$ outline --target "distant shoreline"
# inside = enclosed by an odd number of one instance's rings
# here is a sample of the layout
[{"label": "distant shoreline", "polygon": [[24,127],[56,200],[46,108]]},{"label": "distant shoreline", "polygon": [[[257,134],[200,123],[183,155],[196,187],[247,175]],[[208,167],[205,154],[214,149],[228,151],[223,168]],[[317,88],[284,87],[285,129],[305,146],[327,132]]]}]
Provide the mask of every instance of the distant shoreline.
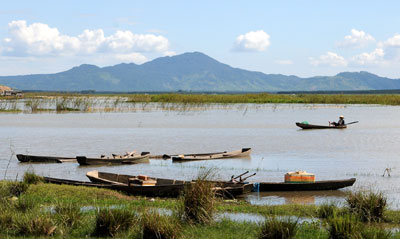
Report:
[{"label": "distant shoreline", "polygon": [[[87,98],[106,97],[118,97],[118,102],[133,103],[166,103],[189,104],[210,104],[214,103],[223,104],[235,104],[239,103],[262,104],[325,104],[365,104],[388,105],[400,105],[400,90],[398,91],[380,91],[375,94],[365,92],[356,94],[347,94],[338,92],[334,94],[322,93],[305,93],[301,92],[291,93],[287,92],[283,93],[228,93],[221,94],[213,93],[190,93],[186,92],[172,93],[122,93],[90,92],[92,93],[76,92],[24,92],[23,99],[36,99],[46,97],[67,99],[79,97],[83,100],[83,97]],[[13,99],[11,98],[1,97],[0,99]]]}]

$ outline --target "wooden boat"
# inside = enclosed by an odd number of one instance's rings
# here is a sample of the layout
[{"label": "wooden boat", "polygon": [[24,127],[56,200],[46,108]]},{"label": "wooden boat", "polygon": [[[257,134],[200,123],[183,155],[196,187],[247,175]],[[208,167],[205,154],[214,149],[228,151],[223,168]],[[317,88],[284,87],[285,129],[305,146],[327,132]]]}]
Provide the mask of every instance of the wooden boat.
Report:
[{"label": "wooden boat", "polygon": [[[153,178],[149,177],[145,180],[154,181],[154,185],[141,185],[134,183],[138,178],[148,176],[140,176],[126,175],[103,172],[95,170],[87,173],[86,175],[93,183],[104,184],[111,184],[116,189],[133,195],[154,196],[164,197],[162,196],[177,197],[183,192],[185,186],[190,186],[194,181],[175,180],[171,179]],[[237,184],[229,182],[213,182],[217,195],[230,198],[250,192],[253,188],[253,184],[242,184],[244,183]]]},{"label": "wooden boat", "polygon": [[32,162],[51,163],[55,163],[72,162],[76,162],[76,158],[65,157],[49,156],[38,156],[30,155],[18,154],[16,155],[17,159],[21,162]]},{"label": "wooden boat", "polygon": [[43,177],[45,183],[60,184],[58,185],[64,184],[66,185],[81,186],[95,187],[102,188],[113,189],[111,184],[100,184],[91,182],[79,181],[66,179],[62,179],[49,177]]},{"label": "wooden boat", "polygon": [[278,182],[280,183],[272,182],[262,182],[254,184],[255,191],[263,192],[274,191],[309,191],[332,190],[336,190],[342,188],[351,186],[355,183],[356,179],[354,177],[349,179],[341,180],[334,180],[318,181],[306,183],[292,183]]},{"label": "wooden boat", "polygon": [[306,124],[304,123],[296,122],[296,125],[301,128],[304,129],[343,129],[347,128],[347,125],[338,126],[330,125],[329,126],[319,125]]},{"label": "wooden boat", "polygon": [[171,156],[173,162],[179,162],[190,161],[203,160],[218,159],[233,158],[246,157],[250,155],[251,153],[251,148],[242,148],[242,149],[229,152],[225,151],[223,152],[211,153],[193,154],[189,154],[175,155]]},{"label": "wooden boat", "polygon": [[76,159],[80,165],[91,165],[112,164],[133,164],[147,162],[149,158],[149,152],[142,152],[142,153],[138,155],[138,154],[126,156],[119,156],[113,155],[116,157],[107,157],[93,158],[89,158],[85,156],[77,156]]}]

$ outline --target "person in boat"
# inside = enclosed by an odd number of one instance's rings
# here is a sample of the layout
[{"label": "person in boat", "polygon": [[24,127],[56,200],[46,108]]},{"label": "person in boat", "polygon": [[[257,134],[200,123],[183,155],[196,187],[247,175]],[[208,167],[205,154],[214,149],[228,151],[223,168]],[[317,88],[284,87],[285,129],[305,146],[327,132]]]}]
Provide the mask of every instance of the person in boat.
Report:
[{"label": "person in boat", "polygon": [[330,122],[331,125],[337,126],[341,126],[345,125],[344,117],[342,114],[339,118],[338,122]]}]

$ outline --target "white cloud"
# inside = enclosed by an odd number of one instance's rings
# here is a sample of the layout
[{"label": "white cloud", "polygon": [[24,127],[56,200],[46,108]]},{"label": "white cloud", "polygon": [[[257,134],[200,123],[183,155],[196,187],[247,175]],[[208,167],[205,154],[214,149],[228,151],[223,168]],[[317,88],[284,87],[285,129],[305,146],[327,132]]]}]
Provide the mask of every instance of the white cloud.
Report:
[{"label": "white cloud", "polygon": [[322,55],[321,55],[317,58],[310,57],[309,60],[311,65],[316,66],[330,66],[334,67],[345,66],[349,65],[345,58],[333,52],[328,52]]},{"label": "white cloud", "polygon": [[353,57],[352,60],[355,64],[362,65],[375,65],[383,63],[383,58],[385,55],[385,53],[383,49],[382,48],[378,48],[376,49],[370,53],[362,53],[358,55]]},{"label": "white cloud", "polygon": [[361,30],[352,29],[351,31],[351,35],[349,35],[345,36],[343,41],[338,42],[336,45],[337,47],[350,48],[360,48],[364,47],[369,44],[375,42],[375,38],[369,34],[368,34]]},{"label": "white cloud", "polygon": [[385,47],[398,48],[400,47],[400,34],[395,34],[395,35],[387,40],[382,44],[382,42],[380,45]]},{"label": "white cloud", "polygon": [[267,33],[262,30],[257,30],[259,31],[251,31],[245,34],[239,35],[236,39],[233,49],[237,51],[264,51],[269,47],[270,43],[270,37]]},{"label": "white cloud", "polygon": [[103,29],[91,30],[86,29],[79,36],[70,36],[61,34],[57,28],[50,28],[47,24],[39,23],[34,23],[28,26],[26,21],[20,20],[18,21],[13,21],[8,24],[8,30],[9,36],[3,40],[3,48],[2,52],[4,55],[17,56],[36,56],[59,55],[77,55],[103,53],[121,55],[125,55],[140,52],[156,52],[164,54],[170,54],[168,39],[161,35],[147,34],[136,34],[130,31],[117,31],[113,34],[105,37]]},{"label": "white cloud", "polygon": [[275,60],[275,63],[282,65],[289,65],[293,64],[293,61],[291,60]]}]

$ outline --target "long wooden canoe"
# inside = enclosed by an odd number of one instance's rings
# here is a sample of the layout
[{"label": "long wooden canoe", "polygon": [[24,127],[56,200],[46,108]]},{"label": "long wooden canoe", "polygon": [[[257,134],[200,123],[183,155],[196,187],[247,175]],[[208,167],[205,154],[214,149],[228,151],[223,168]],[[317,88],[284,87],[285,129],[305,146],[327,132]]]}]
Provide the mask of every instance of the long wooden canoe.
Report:
[{"label": "long wooden canoe", "polygon": [[301,128],[304,129],[343,129],[347,128],[347,125],[337,126],[329,125],[331,126],[318,125],[306,124],[298,122],[296,122],[296,125]]},{"label": "long wooden canoe", "polygon": [[136,155],[128,157],[119,156],[114,158],[89,158],[85,156],[77,156],[76,158],[79,164],[82,165],[92,165],[113,164],[134,164],[139,163],[148,162],[149,157],[149,153],[148,152],[144,152],[139,155]]},{"label": "long wooden canoe", "polygon": [[102,188],[113,189],[111,184],[102,184],[90,182],[80,181],[66,179],[62,179],[49,177],[44,177],[43,176],[44,182],[49,183],[62,185],[61,184],[77,186],[81,186],[94,187]]},{"label": "long wooden canoe", "polygon": [[20,162],[32,162],[51,163],[55,163],[72,162],[76,162],[76,158],[67,157],[49,156],[39,156],[31,155],[17,154],[16,156]]},{"label": "long wooden canoe", "polygon": [[[196,181],[189,181],[168,179],[156,178],[149,178],[157,183],[153,186],[147,186],[133,185],[129,182],[132,178],[136,178],[138,176],[109,173],[105,172],[100,172],[95,170],[87,173],[86,175],[93,183],[102,184],[111,184],[116,189],[133,195],[154,196],[164,197],[165,196],[175,197],[180,195],[183,191],[185,186],[189,186]],[[253,187],[252,184],[247,184],[239,183],[237,184],[229,182],[213,182],[214,190],[216,190],[217,195],[230,198],[250,192]]]},{"label": "long wooden canoe", "polygon": [[255,183],[254,186],[255,191],[265,192],[272,191],[310,191],[331,190],[335,190],[351,186],[355,183],[356,179],[351,177],[350,179],[340,180],[334,180],[318,181],[307,183],[290,183],[278,182],[280,183],[272,182],[265,182]]},{"label": "long wooden canoe", "polygon": [[248,157],[251,153],[251,148],[242,148],[242,149],[229,152],[225,151],[224,152],[208,153],[194,154],[190,154],[174,155],[171,157],[174,163],[175,162],[193,161],[200,160],[221,159],[230,158]]}]

